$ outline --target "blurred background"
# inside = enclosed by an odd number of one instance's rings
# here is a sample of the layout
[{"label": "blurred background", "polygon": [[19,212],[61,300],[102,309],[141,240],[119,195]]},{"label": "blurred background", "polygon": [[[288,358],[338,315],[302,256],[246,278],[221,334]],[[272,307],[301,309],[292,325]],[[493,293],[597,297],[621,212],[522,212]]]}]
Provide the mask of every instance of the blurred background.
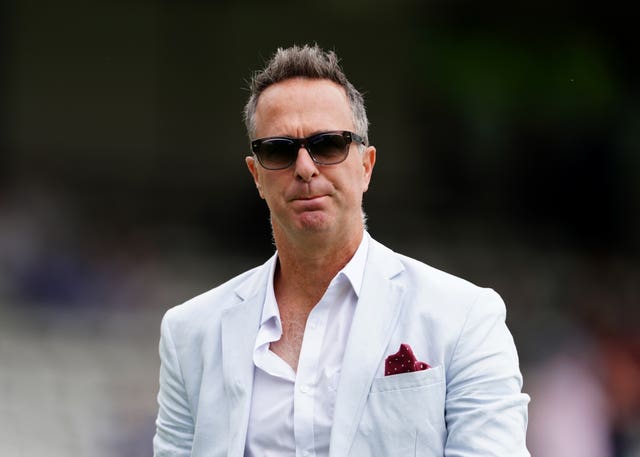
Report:
[{"label": "blurred background", "polygon": [[402,0],[372,3],[356,0],[301,4],[289,2],[168,0],[6,1],[0,3],[0,450],[0,456],[150,456],[156,410],[159,322],[165,310],[263,261],[273,252],[265,204],[259,199],[243,161],[249,149],[241,118],[248,78],[280,46],[315,42],[337,52],[351,81],[365,94],[371,124],[370,139],[379,148],[373,183],[365,198],[370,234],[393,249],[497,291],[507,302],[509,324],[519,349],[526,391],[532,395],[528,441],[534,457],[627,457],[640,455],[640,352],[638,316],[640,301],[640,98],[634,18],[613,4],[591,10],[586,4],[543,0],[536,3]]}]

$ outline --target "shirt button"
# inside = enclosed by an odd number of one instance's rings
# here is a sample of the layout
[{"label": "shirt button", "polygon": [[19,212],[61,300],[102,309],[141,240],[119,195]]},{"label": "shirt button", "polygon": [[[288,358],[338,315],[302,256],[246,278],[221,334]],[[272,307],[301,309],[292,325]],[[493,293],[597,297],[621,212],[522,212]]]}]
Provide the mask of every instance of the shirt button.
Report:
[{"label": "shirt button", "polygon": [[[303,385],[300,387],[300,391],[305,394],[309,392],[310,390],[309,386],[305,385]],[[308,451],[305,451],[305,455],[308,455]]]}]

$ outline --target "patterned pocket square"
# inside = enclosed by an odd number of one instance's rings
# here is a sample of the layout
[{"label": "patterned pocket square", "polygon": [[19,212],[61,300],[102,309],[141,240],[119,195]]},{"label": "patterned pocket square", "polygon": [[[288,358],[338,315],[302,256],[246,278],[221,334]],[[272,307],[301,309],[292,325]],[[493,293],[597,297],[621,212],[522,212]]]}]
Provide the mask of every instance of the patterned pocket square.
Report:
[{"label": "patterned pocket square", "polygon": [[397,353],[388,356],[385,360],[385,376],[424,370],[431,368],[427,363],[417,360],[410,346],[403,343]]}]

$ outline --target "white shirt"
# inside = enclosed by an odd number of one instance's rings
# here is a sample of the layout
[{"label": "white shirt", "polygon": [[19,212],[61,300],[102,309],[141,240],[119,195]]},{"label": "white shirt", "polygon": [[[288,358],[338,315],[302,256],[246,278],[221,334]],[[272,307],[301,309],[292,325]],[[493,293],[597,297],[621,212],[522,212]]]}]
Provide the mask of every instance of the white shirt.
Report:
[{"label": "white shirt", "polygon": [[311,311],[307,320],[297,369],[297,373],[284,361],[269,349],[270,343],[279,340],[282,335],[282,325],[273,287],[273,279],[277,258],[273,257],[270,269],[270,278],[263,306],[262,318],[255,345],[253,359],[255,365],[254,384],[245,452],[245,457],[327,457],[337,388],[346,344],[361,287],[369,244],[369,235],[365,232],[355,255],[333,279],[324,295]]}]

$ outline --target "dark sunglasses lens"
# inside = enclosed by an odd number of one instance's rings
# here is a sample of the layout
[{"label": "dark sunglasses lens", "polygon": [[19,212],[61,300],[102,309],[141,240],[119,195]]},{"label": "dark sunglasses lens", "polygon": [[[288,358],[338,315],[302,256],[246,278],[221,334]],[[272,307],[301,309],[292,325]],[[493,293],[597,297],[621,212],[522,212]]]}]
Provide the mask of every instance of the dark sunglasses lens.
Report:
[{"label": "dark sunglasses lens", "polygon": [[273,168],[271,169],[285,168],[291,164],[295,159],[298,151],[295,143],[290,140],[282,138],[283,139],[272,139],[263,141],[256,152],[261,163],[266,168]]},{"label": "dark sunglasses lens", "polygon": [[344,160],[348,152],[348,141],[340,134],[321,134],[308,139],[308,147],[316,162],[323,164],[333,164],[338,163]]}]

